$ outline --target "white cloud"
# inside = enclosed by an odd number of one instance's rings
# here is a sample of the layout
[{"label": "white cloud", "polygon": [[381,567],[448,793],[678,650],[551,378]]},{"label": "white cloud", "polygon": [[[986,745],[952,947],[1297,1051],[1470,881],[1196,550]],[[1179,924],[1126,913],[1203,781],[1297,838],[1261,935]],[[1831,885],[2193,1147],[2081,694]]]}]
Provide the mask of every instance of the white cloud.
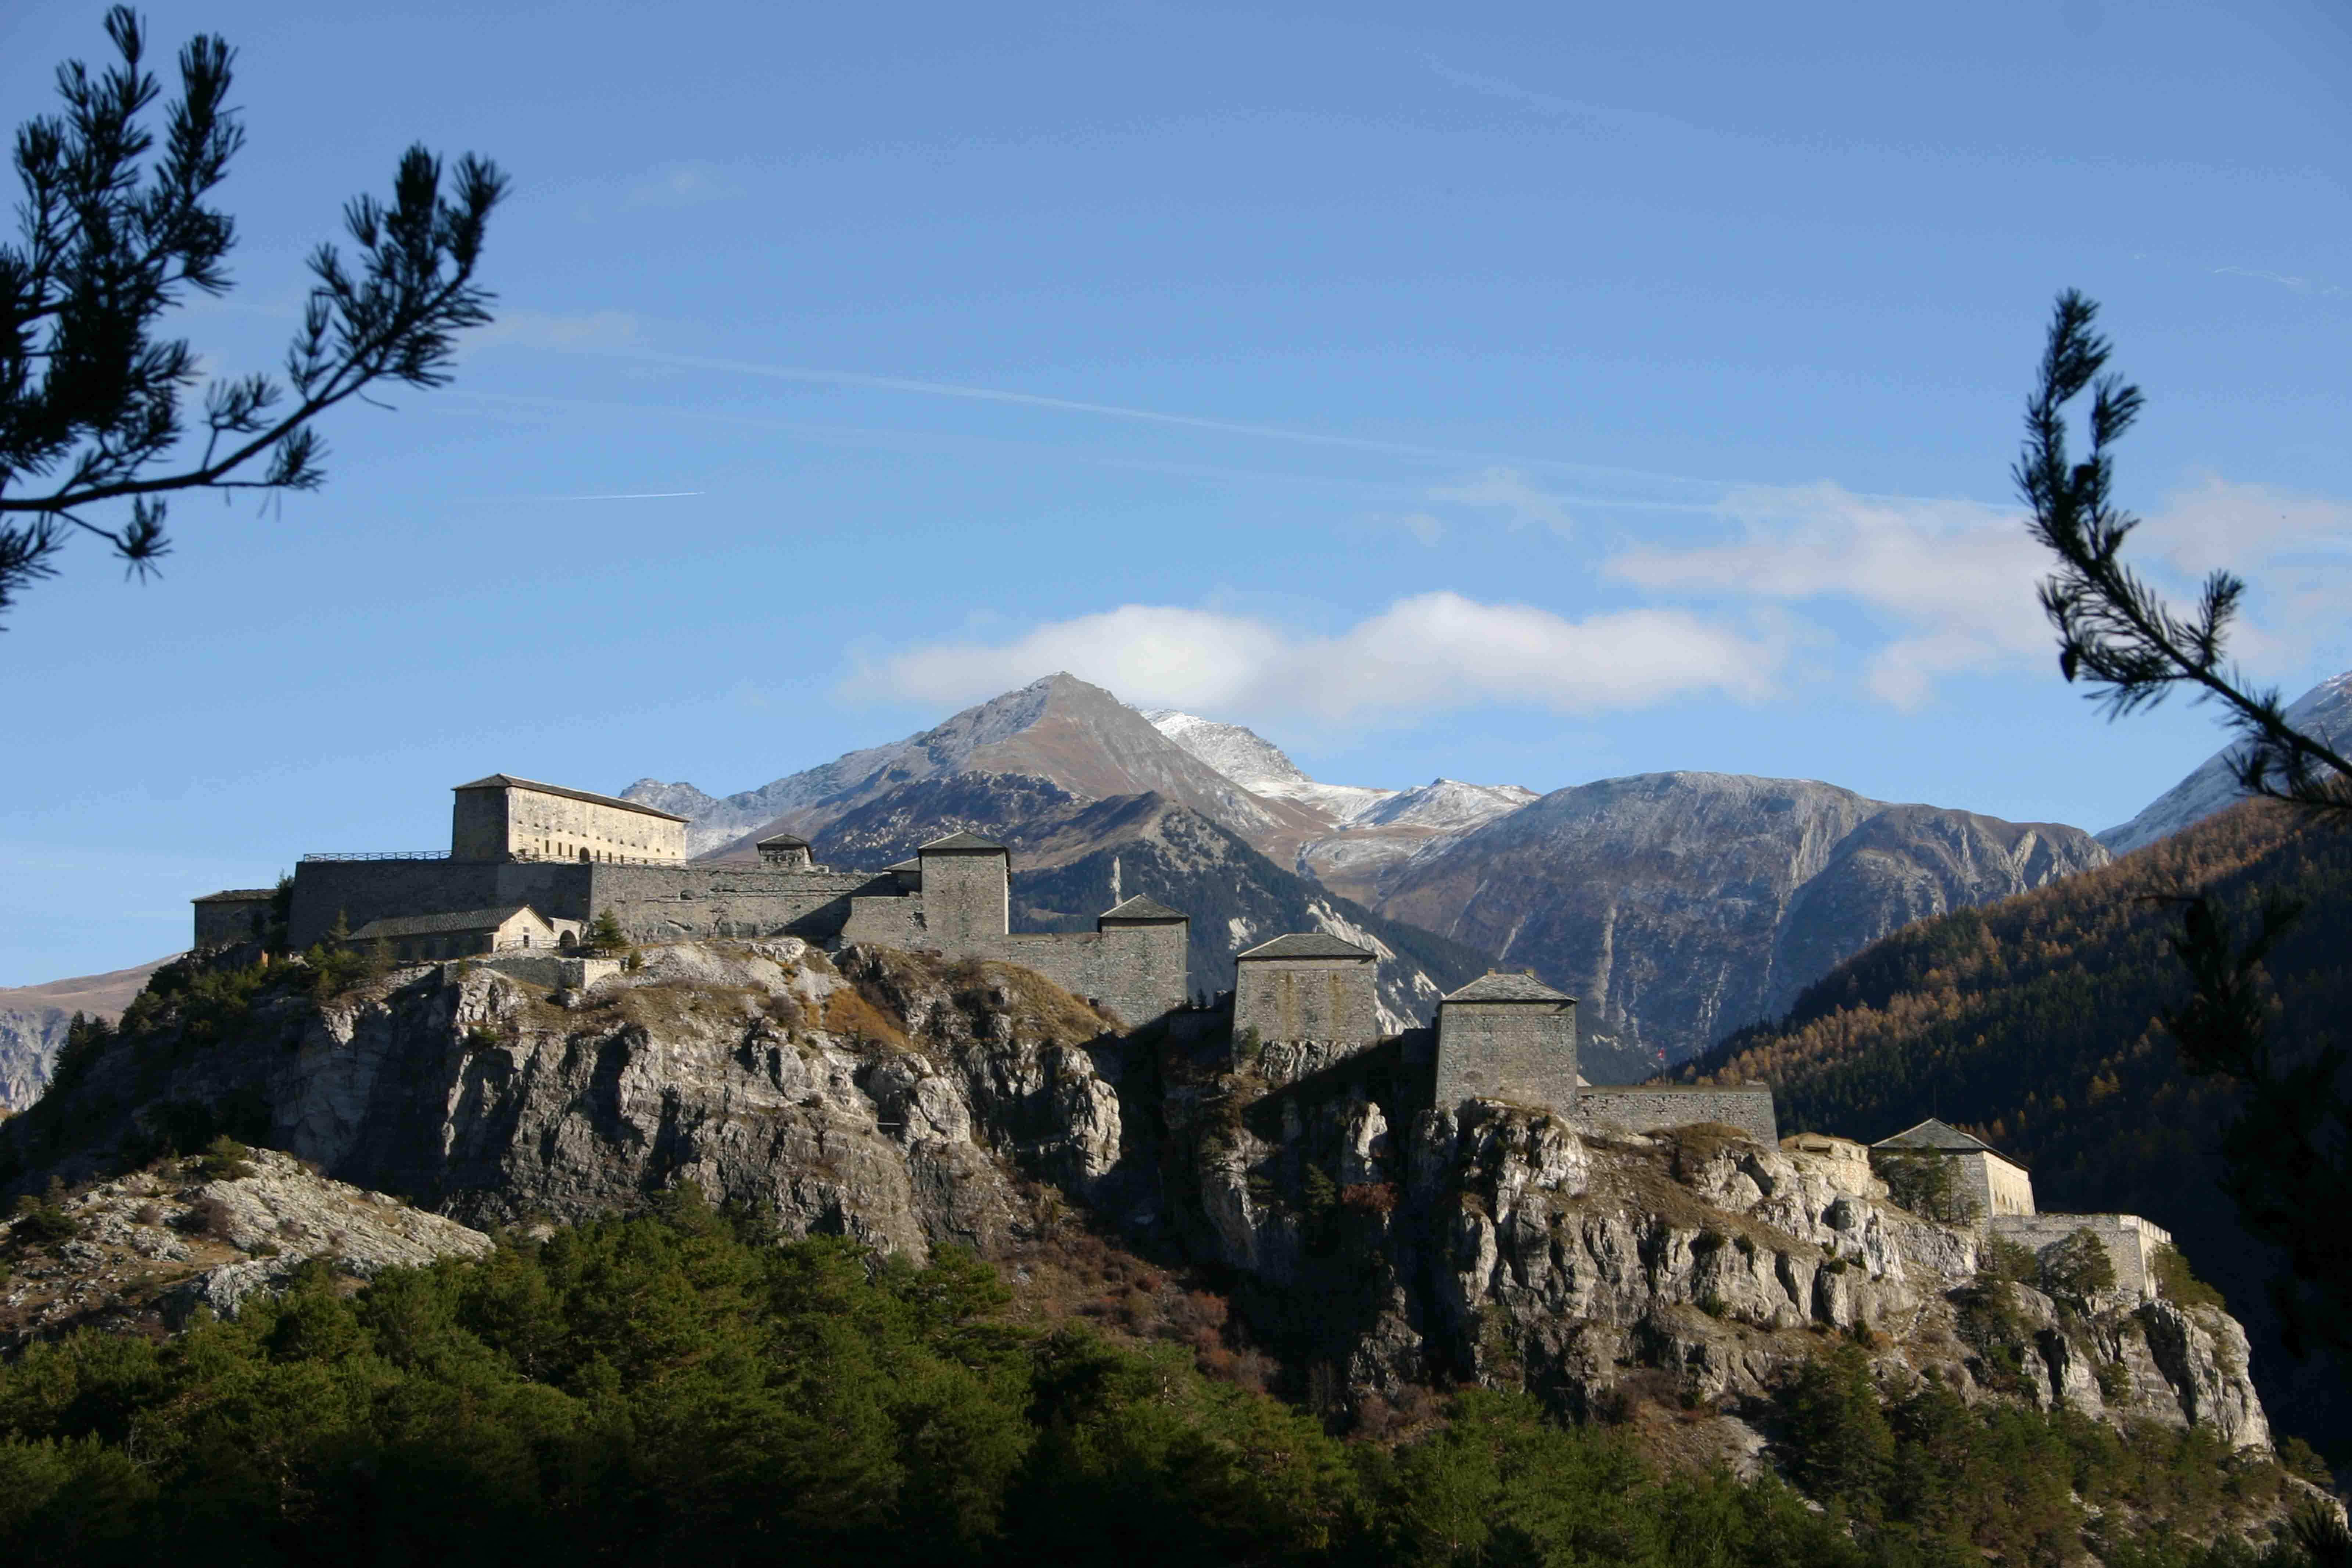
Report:
[{"label": "white cloud", "polygon": [[1620,554],[1606,564],[1610,574],[1654,592],[1678,591],[1786,602],[1833,597],[1856,600],[1891,618],[1898,632],[1866,657],[1864,679],[1872,692],[1902,708],[1926,702],[1937,677],[2023,668],[2048,658],[2049,639],[2033,594],[2045,564],[2018,518],[1975,502],[1866,498],[1831,483],[1785,488],[1751,487],[1734,491],[1718,509],[1743,535],[1735,542],[1682,549],[1649,548]]},{"label": "white cloud", "polygon": [[1300,637],[1249,616],[1171,606],[1133,605],[1040,626],[1007,643],[959,641],[919,647],[863,668],[842,687],[845,697],[892,697],[942,706],[981,700],[1060,668],[1138,703],[1334,722],[1505,704],[1580,715],[1638,708],[1706,692],[1752,699],[1767,696],[1784,653],[1777,640],[1744,635],[1678,609],[1604,612],[1576,622],[1532,606],[1481,604],[1451,592],[1408,597],[1334,637]]},{"label": "white cloud", "polygon": [[681,165],[670,170],[651,182],[633,188],[623,205],[628,208],[679,208],[741,197],[744,190],[727,182],[704,165]]},{"label": "white cloud", "polygon": [[[1942,678],[2043,669],[2054,657],[2054,640],[2035,595],[2052,561],[2029,537],[2022,514],[1974,502],[1857,495],[1832,483],[1735,490],[1717,510],[1739,534],[1730,542],[1684,548],[1653,547],[1623,552],[1607,563],[1609,574],[1654,593],[1676,592],[1784,603],[1841,598],[1874,611],[1886,633],[1864,658],[1864,681],[1874,694],[1903,709],[1928,702]],[[2352,541],[2352,506],[2207,476],[2166,499],[2127,546],[2127,556],[2184,605],[2196,576],[2217,565],[2245,573],[2254,586],[2259,619],[2240,627],[2232,648],[2256,667],[2301,658],[2322,617],[2342,603],[2345,572],[2336,564],[2281,569],[2282,558]]]}]

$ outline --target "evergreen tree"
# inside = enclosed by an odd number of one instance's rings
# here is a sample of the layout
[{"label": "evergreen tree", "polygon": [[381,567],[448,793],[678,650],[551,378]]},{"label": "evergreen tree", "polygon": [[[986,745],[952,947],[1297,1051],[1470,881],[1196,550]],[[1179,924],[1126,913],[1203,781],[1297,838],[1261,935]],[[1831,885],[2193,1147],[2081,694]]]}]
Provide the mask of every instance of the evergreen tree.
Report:
[{"label": "evergreen tree", "polygon": [[[470,154],[459,160],[445,197],[442,163],[419,144],[401,157],[389,205],[363,195],[345,205],[345,226],[360,250],[355,265],[324,244],[310,257],[315,281],[285,362],[291,390],[261,374],[210,384],[194,433],[187,429],[181,398],[197,379],[197,358],[187,342],[156,336],[162,319],[189,293],[224,294],[235,221],[211,201],[245,135],[228,101],[235,51],[217,35],[195,37],[178,54],[179,94],[163,113],[162,152],[148,116],[160,94],[139,16],[119,5],[104,19],[120,62],[98,74],[74,61],[57,73],[64,114],[32,118],[17,131],[15,161],[24,190],[19,244],[0,246],[0,609],[32,581],[53,574],[55,557],[73,531],[97,537],[142,574],[167,552],[164,495],[182,489],[310,490],[324,481],[316,416],[384,383],[430,388],[448,381],[456,332],[488,322],[490,294],[473,279],[489,214],[508,187],[495,165]],[[93,509],[128,504],[128,518],[101,523]]]}]

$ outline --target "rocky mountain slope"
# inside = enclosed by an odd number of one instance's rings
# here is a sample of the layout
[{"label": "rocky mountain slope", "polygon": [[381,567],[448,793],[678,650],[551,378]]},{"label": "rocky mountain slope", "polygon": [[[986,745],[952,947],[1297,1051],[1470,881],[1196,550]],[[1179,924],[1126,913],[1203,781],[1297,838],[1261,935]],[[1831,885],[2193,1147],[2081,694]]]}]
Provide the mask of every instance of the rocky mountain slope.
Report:
[{"label": "rocky mountain slope", "polygon": [[2107,853],[2082,830],[2051,824],[2015,824],[1958,810],[1877,802],[1822,783],[1681,772],[1617,779],[1558,791],[1384,876],[1375,908],[1488,951],[1580,996],[1587,1013],[1630,1045],[1679,1062],[1699,1053],[1732,1029],[1782,1012],[1801,990],[1841,960],[1906,922],[2028,889],[2106,862]]},{"label": "rocky mountain slope", "polygon": [[1066,674],[1055,674],[955,715],[942,724],[895,743],[846,754],[834,762],[718,801],[689,785],[643,779],[621,791],[623,797],[688,816],[690,855],[740,851],[769,832],[790,831],[809,838],[835,820],[908,784],[964,775],[1046,778],[1073,796],[1090,801],[1151,792],[1248,836],[1309,824],[1310,818],[1282,802],[1261,799],[1192,756],[1111,694]]},{"label": "rocky mountain slope", "polygon": [[[2263,1450],[2269,1436],[2235,1322],[2210,1305],[2052,1297],[1985,1276],[1974,1235],[1905,1214],[1830,1161],[1756,1146],[1718,1127],[1611,1142],[1580,1137],[1544,1111],[1478,1102],[1455,1113],[1432,1108],[1426,1045],[1409,1037],[1277,1092],[1234,1072],[1216,1014],[1181,1015],[1138,1037],[1114,1037],[1086,1005],[1024,970],[852,948],[835,958],[781,942],[665,946],[580,993],[551,992],[488,968],[450,964],[400,971],[320,1000],[294,963],[226,977],[183,974],[32,1110],[0,1126],[0,1184],[16,1192],[100,1181],[121,1196],[69,1198],[79,1215],[105,1208],[136,1253],[147,1222],[119,1224],[145,1151],[170,1134],[233,1122],[341,1181],[396,1193],[472,1225],[593,1215],[685,1182],[779,1216],[790,1232],[835,1232],[918,1259],[950,1242],[1003,1259],[1078,1212],[1147,1256],[1227,1271],[1244,1329],[1332,1414],[1363,1416],[1462,1379],[1531,1391],[1559,1410],[1658,1429],[1682,1455],[1763,1466],[1778,1390],[1841,1340],[1862,1349],[1884,1387],[2069,1408],[2113,1423],[2202,1428],[2221,1453]],[[237,1220],[224,1235],[286,1234],[281,1223]]]},{"label": "rocky mountain slope", "polygon": [[2185,983],[2167,940],[2179,925],[2172,896],[2201,889],[2242,930],[2266,894],[2299,902],[2304,910],[2264,963],[2277,1046],[2289,1057],[2344,1047],[2343,1020],[2352,1014],[2352,834],[2258,803],[2245,803],[2102,868],[2030,893],[1915,924],[1864,951],[1804,992],[1784,1018],[1735,1037],[1693,1068],[1698,1074],[1773,1081],[1786,1126],[1823,1127],[1880,1136],[1933,1114],[1975,1126],[2031,1168],[2038,1200],[2050,1208],[2140,1212],[2169,1229],[2247,1323],[2257,1375],[2272,1389],[2282,1426],[2352,1458],[2352,1358],[2294,1351],[2273,1291],[2292,1272],[2283,1253],[2251,1231],[2231,1193],[2220,1140],[2244,1109],[2226,1080],[2186,1074],[2156,1010],[2179,1004]]},{"label": "rocky mountain slope", "polygon": [[70,1019],[76,1012],[112,1022],[146,983],[152,973],[170,958],[101,974],[70,978],[26,987],[0,988],[0,1111],[21,1110],[37,1099],[47,1083],[57,1051],[63,1046]]},{"label": "rocky mountain slope", "polygon": [[[2113,854],[2120,856],[2191,826],[2243,798],[2230,765],[2231,748],[2223,747],[2126,823],[2105,830],[2096,837]],[[2339,752],[2352,742],[2352,670],[2320,682],[2286,708],[2288,722],[2306,733],[2332,739]]]}]

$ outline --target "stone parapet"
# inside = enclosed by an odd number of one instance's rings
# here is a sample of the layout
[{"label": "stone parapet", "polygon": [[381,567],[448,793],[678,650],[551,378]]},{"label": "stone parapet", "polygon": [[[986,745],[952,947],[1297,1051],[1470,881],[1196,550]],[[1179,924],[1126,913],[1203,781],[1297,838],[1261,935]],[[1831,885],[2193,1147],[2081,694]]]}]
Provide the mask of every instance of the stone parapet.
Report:
[{"label": "stone parapet", "polygon": [[1645,1133],[1705,1122],[1732,1126],[1769,1149],[1780,1144],[1770,1086],[1760,1082],[1737,1085],[1698,1086],[1683,1085],[1590,1086],[1580,1089],[1571,1119],[1572,1123],[1598,1131]]},{"label": "stone parapet", "polygon": [[2158,1293],[2155,1260],[2158,1251],[2172,1243],[2170,1233],[2137,1215],[2073,1215],[2046,1213],[2028,1215],[1997,1215],[1986,1221],[1988,1234],[2025,1246],[2040,1257],[2082,1230],[2088,1230],[2105,1248],[2116,1277],[2116,1290],[2142,1301],[2155,1300]]}]

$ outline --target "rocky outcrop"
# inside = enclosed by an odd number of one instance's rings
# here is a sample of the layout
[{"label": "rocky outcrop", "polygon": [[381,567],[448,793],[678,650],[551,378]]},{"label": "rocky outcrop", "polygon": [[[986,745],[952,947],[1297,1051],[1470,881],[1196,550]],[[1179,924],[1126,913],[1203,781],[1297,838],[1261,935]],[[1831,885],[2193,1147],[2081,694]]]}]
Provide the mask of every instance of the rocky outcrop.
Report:
[{"label": "rocky outcrop", "polygon": [[1589,1016],[1627,1043],[1680,1061],[1703,1051],[1732,1029],[1783,1012],[1804,986],[1885,933],[1922,917],[1988,902],[2105,862],[2106,851],[2078,828],[2012,823],[1957,810],[1880,803],[1822,783],[1681,772],[1624,778],[1556,792],[1400,868],[1383,879],[1376,906],[1384,913],[1496,954],[1580,996]]},{"label": "rocky outcrop", "polygon": [[[169,1159],[64,1197],[51,1215],[20,1217],[0,1227],[6,1278],[0,1300],[0,1347],[86,1325],[140,1332],[185,1325],[202,1309],[232,1319],[253,1295],[281,1290],[299,1267],[321,1258],[340,1274],[364,1280],[390,1268],[423,1266],[443,1257],[481,1257],[494,1247],[490,1237],[387,1195],[322,1177],[291,1154],[257,1148],[226,1161]],[[71,1235],[45,1234],[61,1220]]]},{"label": "rocky outcrop", "polygon": [[344,1179],[391,1191],[478,1225],[575,1217],[638,1203],[646,1192],[692,1181],[711,1194],[772,1208],[793,1230],[836,1232],[919,1258],[942,1241],[994,1250],[1018,1219],[1015,1168],[1088,1196],[1120,1158],[1122,1136],[1108,1021],[1030,971],[851,949],[834,961],[791,940],[720,947],[683,944],[646,949],[639,967],[572,995],[458,963],[404,971],[321,1005],[295,986],[257,1000],[231,1043],[197,1046],[184,1028],[165,1046],[110,1050],[77,1086],[74,1146],[44,1163],[47,1126],[0,1127],[0,1140],[37,1162],[19,1184],[100,1175],[110,1153],[202,1119],[204,1107],[242,1107],[263,1124],[250,1133]]},{"label": "rocky outcrop", "polygon": [[64,1095],[0,1127],[16,1191],[110,1176],[116,1152],[215,1115],[253,1115],[285,1154],[256,1155],[257,1175],[201,1185],[125,1187],[95,1205],[214,1204],[213,1244],[229,1247],[182,1297],[226,1310],[305,1254],[331,1250],[354,1270],[480,1245],[476,1231],[417,1231],[425,1217],[345,1186],[325,1191],[298,1161],[478,1226],[585,1217],[684,1184],[776,1215],[789,1231],[840,1233],[918,1259],[947,1243],[1008,1258],[1073,1204],[1141,1253],[1229,1279],[1250,1332],[1342,1407],[1467,1379],[1530,1389],[1566,1411],[1604,1412],[1637,1397],[1727,1423],[1724,1453],[1751,1453],[1751,1430],[1790,1371],[1837,1343],[1864,1343],[1891,1389],[1933,1375],[1975,1398],[2016,1398],[2111,1419],[2202,1425],[2236,1447],[2269,1440],[2236,1324],[2212,1309],[2071,1302],[1980,1278],[1975,1234],[1920,1219],[1872,1194],[1843,1162],[1752,1144],[1732,1129],[1703,1125],[1653,1138],[1581,1136],[1547,1110],[1488,1102],[1433,1109],[1424,1030],[1274,1089],[1234,1070],[1217,1013],[1180,1014],[1134,1037],[1028,970],[854,947],[831,956],[785,942],[662,946],[575,994],[463,963],[403,971],[321,1003],[301,987],[299,963],[232,1022],[189,1001],[107,1044]]}]

